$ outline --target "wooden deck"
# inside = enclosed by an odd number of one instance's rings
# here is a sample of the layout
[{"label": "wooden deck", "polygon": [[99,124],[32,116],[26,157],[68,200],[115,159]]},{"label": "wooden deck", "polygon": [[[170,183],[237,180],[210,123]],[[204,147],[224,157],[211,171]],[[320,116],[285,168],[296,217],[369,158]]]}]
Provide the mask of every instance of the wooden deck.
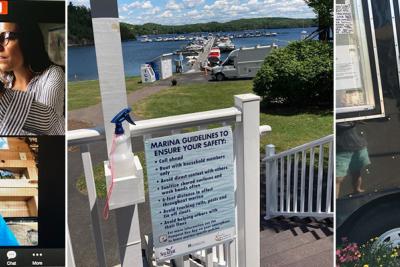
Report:
[{"label": "wooden deck", "polygon": [[305,266],[310,267],[333,267],[333,220],[327,219],[318,221],[312,218],[299,219],[295,217],[289,218],[278,217],[271,220],[262,222],[262,230],[260,234],[261,260],[261,267],[275,267],[279,266],[290,267],[301,267]]}]

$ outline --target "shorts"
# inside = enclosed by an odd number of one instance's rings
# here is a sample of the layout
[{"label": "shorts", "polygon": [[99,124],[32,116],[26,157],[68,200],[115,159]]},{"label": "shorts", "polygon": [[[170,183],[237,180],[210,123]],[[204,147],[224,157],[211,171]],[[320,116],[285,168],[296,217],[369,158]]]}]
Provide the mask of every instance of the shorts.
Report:
[{"label": "shorts", "polygon": [[344,177],[349,173],[356,171],[359,171],[371,163],[369,157],[367,148],[363,148],[363,149],[357,151],[349,152],[338,152],[336,155],[336,177]]}]

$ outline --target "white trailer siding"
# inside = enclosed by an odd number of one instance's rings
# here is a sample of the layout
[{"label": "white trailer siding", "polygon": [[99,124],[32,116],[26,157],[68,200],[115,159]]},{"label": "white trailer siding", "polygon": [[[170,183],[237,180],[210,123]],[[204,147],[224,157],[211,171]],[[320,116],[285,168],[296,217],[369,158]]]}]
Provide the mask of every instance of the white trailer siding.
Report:
[{"label": "white trailer siding", "polygon": [[255,77],[258,71],[261,67],[266,57],[271,51],[273,48],[273,46],[262,46],[264,47],[247,48],[243,48],[238,51],[237,61],[236,65],[238,77]]}]

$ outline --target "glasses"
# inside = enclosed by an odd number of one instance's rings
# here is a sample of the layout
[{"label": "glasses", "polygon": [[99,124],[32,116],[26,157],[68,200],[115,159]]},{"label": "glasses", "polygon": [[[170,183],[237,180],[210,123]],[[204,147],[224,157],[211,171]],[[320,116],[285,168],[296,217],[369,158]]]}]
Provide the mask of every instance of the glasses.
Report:
[{"label": "glasses", "polygon": [[8,32],[1,32],[0,35],[0,45],[3,47],[7,46],[7,45],[9,42],[9,40],[15,40],[17,38],[17,34],[16,32],[12,32],[6,31]]}]

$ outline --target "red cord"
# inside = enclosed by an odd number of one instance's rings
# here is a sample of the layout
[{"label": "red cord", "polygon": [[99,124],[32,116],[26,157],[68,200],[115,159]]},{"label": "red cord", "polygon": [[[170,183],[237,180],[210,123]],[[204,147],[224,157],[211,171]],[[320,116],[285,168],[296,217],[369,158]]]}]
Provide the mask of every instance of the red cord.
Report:
[{"label": "red cord", "polygon": [[110,158],[110,162],[109,164],[111,171],[112,182],[110,187],[107,193],[106,201],[103,212],[103,216],[104,220],[108,220],[109,216],[109,202],[112,192],[114,184],[115,173],[114,170],[114,155],[116,143],[116,135],[113,135],[112,146],[111,145]]}]

